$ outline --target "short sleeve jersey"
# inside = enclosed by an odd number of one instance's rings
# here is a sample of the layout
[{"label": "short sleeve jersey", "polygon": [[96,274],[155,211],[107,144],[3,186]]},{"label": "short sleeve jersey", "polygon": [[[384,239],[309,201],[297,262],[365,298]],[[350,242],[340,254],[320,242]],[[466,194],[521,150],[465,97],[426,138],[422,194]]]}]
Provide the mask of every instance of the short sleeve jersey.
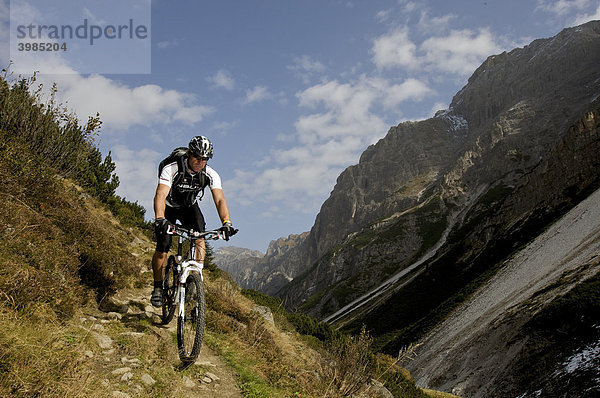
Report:
[{"label": "short sleeve jersey", "polygon": [[[175,178],[178,173],[178,165],[176,161],[167,165],[163,168],[161,173],[159,177],[159,184],[167,185],[169,187],[173,189],[178,189],[172,187],[173,182]],[[208,186],[211,190],[216,189],[222,189],[222,185],[220,176],[214,169],[207,165],[204,170],[205,174],[208,179]],[[170,202],[168,199],[167,204],[172,206],[175,204]]]}]

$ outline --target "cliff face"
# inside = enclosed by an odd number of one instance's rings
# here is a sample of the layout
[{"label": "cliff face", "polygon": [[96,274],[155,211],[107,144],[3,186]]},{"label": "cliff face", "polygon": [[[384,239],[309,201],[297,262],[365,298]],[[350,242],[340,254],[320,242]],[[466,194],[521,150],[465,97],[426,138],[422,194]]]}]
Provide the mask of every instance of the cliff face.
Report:
[{"label": "cliff face", "polygon": [[406,365],[420,385],[450,391],[462,397],[572,396],[583,397],[597,395],[600,390],[600,381],[597,376],[600,365],[600,312],[600,259],[597,254],[600,250],[600,190],[597,190],[531,242],[512,256],[490,280],[479,288],[461,305],[421,340],[414,360]]},{"label": "cliff face", "polygon": [[213,260],[219,268],[231,274],[239,285],[244,288],[248,288],[251,280],[252,282],[257,276],[256,268],[264,256],[263,252],[237,247],[229,246],[215,249],[213,253]]},{"label": "cliff face", "polygon": [[[306,252],[300,255],[299,275],[278,293],[293,305],[303,304],[305,310],[322,318],[333,313],[417,261],[429,264],[461,244],[457,260],[472,268],[470,261],[483,255],[508,250],[515,242],[508,236],[527,238],[535,229],[572,204],[597,181],[597,161],[591,146],[595,145],[597,137],[570,136],[569,141],[565,141],[571,127],[583,123],[598,109],[600,89],[600,23],[592,22],[582,26],[564,30],[554,38],[537,40],[525,47],[488,58],[475,72],[467,84],[454,98],[448,110],[439,112],[434,118],[416,123],[408,122],[391,129],[384,138],[364,152],[358,164],[347,169],[341,174],[329,199],[324,203],[313,227],[306,239]],[[506,238],[506,247],[491,248],[490,243],[500,243],[500,237]]]},{"label": "cliff face", "polygon": [[[513,396],[542,389],[553,397],[565,394],[565,388],[597,389],[585,368],[577,377],[565,373],[562,364],[574,358],[600,337],[598,311],[598,256],[587,249],[599,243],[596,225],[555,263],[549,260],[557,244],[544,244],[544,250],[530,249],[532,261],[514,262],[521,249],[600,187],[600,20],[565,30],[552,38],[533,41],[530,45],[487,58],[445,110],[426,121],[403,123],[390,129],[387,135],[364,152],[358,164],[343,171],[310,232],[298,237],[296,244],[263,259],[262,281],[255,285],[272,294],[284,282],[273,269],[293,279],[276,292],[287,304],[354,332],[366,324],[379,350],[395,355],[409,344],[426,337],[419,354],[423,359],[412,368],[422,383],[468,396]],[[455,345],[443,320],[463,319],[460,311],[471,312],[469,297],[486,297],[488,286],[506,295],[490,300],[480,316],[461,326],[471,333]],[[549,271],[512,279],[529,266]],[[564,345],[564,330],[575,330],[570,346]],[[538,362],[553,364],[533,372],[527,366]],[[568,223],[554,234],[573,230]],[[583,211],[572,223],[591,215]],[[580,292],[565,298],[560,296],[570,290]],[[459,331],[455,338],[467,335]]]},{"label": "cliff face", "polygon": [[214,260],[218,267],[230,273],[236,281],[244,288],[259,290],[272,295],[292,280],[294,276],[299,274],[299,270],[303,260],[302,254],[306,252],[305,244],[307,233],[297,235],[291,234],[286,238],[280,238],[270,242],[266,255],[259,251],[233,247],[218,248],[214,253]]}]

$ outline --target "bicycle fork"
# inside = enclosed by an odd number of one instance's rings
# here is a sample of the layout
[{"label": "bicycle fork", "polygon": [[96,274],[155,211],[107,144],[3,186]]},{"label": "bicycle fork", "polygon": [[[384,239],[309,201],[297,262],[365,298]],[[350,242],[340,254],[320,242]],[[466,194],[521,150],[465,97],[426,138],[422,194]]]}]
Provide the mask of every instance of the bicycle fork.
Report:
[{"label": "bicycle fork", "polygon": [[197,272],[200,276],[203,283],[204,281],[202,272],[203,264],[192,260],[188,261],[186,265],[182,265],[183,269],[180,276],[178,287],[178,293],[179,303],[178,312],[178,316],[183,317],[185,313],[185,298],[186,282],[188,277],[191,272]]}]

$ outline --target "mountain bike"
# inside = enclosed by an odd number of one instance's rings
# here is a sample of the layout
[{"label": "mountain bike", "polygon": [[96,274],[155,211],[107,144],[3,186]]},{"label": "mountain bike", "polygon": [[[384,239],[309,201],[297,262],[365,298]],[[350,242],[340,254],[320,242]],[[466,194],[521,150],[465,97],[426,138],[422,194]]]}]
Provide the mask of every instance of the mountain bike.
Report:
[{"label": "mountain bike", "polygon": [[[199,239],[211,240],[226,239],[225,233],[221,229],[199,232],[182,228],[179,224],[169,228],[168,234],[178,235],[177,255],[172,255],[168,258],[163,280],[163,300],[161,321],[166,325],[172,321],[177,306],[177,339],[179,358],[184,363],[194,362],[199,354],[204,334],[205,320],[205,297],[202,272],[203,264],[195,260],[195,241]],[[189,249],[186,256],[183,255],[183,245],[185,241],[189,241]]]}]

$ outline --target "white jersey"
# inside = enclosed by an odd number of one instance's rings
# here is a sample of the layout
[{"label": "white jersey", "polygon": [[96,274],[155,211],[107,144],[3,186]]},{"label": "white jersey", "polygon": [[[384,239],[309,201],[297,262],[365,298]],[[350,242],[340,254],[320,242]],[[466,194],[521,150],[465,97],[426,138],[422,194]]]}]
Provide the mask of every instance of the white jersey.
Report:
[{"label": "white jersey", "polygon": [[[175,176],[178,172],[178,166],[177,161],[169,164],[164,167],[159,178],[159,183],[171,187]],[[222,189],[221,179],[218,173],[212,168],[207,164],[205,170],[207,176],[209,179],[209,185],[208,185],[210,189]]]},{"label": "white jersey", "polygon": [[221,179],[216,171],[207,165],[203,171],[195,173],[190,172],[184,159],[184,168],[182,172],[179,171],[178,161],[165,165],[161,172],[158,183],[165,185],[171,188],[166,199],[166,204],[170,207],[185,207],[193,205],[195,202],[202,198],[204,187],[208,186],[211,190],[216,189],[222,189]]}]

